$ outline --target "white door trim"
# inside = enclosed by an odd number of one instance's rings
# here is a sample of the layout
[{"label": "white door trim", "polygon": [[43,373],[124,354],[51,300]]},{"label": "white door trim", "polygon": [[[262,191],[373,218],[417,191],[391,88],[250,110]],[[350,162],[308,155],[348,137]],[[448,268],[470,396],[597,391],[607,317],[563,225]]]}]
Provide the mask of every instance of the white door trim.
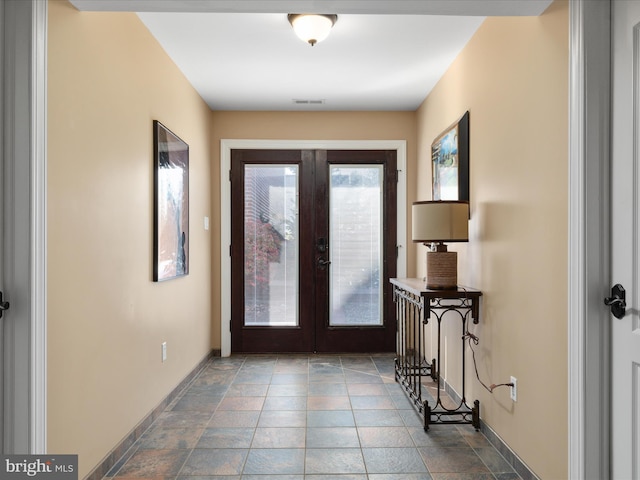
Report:
[{"label": "white door trim", "polygon": [[609,355],[610,351],[610,316],[602,300],[608,293],[610,279],[609,239],[610,235],[609,200],[610,72],[610,1],[573,0],[569,2],[570,12],[569,159],[569,254],[568,345],[569,479],[596,478],[609,479],[610,411]]},{"label": "white door trim", "polygon": [[397,276],[402,277],[406,276],[407,251],[406,244],[406,140],[388,140],[338,141],[328,140],[324,141],[304,140],[245,140],[221,139],[220,185],[221,197],[221,241],[220,245],[221,277],[221,299],[220,303],[221,323],[221,355],[225,357],[231,355],[231,334],[230,330],[231,312],[231,259],[229,254],[231,242],[231,212],[229,172],[231,167],[231,149],[316,149],[339,150],[397,150],[397,168],[399,172],[397,195],[397,241],[398,245]]},{"label": "white door trim", "polygon": [[34,453],[47,453],[47,265],[47,147],[47,62],[48,2],[32,0],[34,9],[32,18],[35,34],[32,63],[32,67],[35,75],[33,89],[31,96],[32,106],[32,176],[31,180],[32,222],[33,233],[29,243],[32,253],[32,310],[31,359],[34,372],[30,386],[33,397],[31,404],[32,420],[30,435],[31,439],[30,451]]},{"label": "white door trim", "polygon": [[46,453],[47,398],[46,361],[46,178],[46,124],[47,6],[47,2],[38,0],[22,1],[4,1],[4,91],[2,119],[4,130],[3,164],[5,172],[4,182],[5,262],[5,293],[12,306],[5,318],[4,370],[6,390],[5,397],[4,448],[6,452]]}]

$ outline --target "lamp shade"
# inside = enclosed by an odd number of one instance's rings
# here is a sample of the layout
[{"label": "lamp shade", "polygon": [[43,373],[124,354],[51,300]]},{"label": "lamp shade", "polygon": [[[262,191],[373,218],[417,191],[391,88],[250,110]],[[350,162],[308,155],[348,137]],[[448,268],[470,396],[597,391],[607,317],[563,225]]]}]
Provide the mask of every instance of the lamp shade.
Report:
[{"label": "lamp shade", "polygon": [[325,39],[329,34],[333,26],[337,20],[337,15],[333,14],[289,14],[288,19],[292,26],[297,36],[304,41],[312,45]]},{"label": "lamp shade", "polygon": [[464,242],[468,241],[468,233],[469,203],[465,201],[419,201],[412,204],[412,238],[414,242],[428,243],[435,242]]}]

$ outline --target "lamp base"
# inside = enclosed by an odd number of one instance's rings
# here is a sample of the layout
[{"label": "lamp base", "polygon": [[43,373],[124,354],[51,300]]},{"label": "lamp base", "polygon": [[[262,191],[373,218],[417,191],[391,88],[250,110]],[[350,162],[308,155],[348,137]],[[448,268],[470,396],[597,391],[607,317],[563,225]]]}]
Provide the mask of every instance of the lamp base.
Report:
[{"label": "lamp base", "polygon": [[437,251],[428,251],[426,261],[427,265],[426,288],[431,289],[441,290],[444,289],[457,289],[457,252]]}]

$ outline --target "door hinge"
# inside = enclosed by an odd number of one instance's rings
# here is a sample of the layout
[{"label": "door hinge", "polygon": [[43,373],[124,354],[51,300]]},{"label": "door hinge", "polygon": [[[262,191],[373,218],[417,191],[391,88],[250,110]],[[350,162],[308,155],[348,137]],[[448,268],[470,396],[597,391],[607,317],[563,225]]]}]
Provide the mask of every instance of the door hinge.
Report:
[{"label": "door hinge", "polygon": [[232,171],[230,168],[229,173],[229,182],[233,181],[232,180]]},{"label": "door hinge", "polygon": [[232,320],[229,320],[229,331],[232,332]]},{"label": "door hinge", "polygon": [[232,245],[229,245],[229,256],[232,257]]}]

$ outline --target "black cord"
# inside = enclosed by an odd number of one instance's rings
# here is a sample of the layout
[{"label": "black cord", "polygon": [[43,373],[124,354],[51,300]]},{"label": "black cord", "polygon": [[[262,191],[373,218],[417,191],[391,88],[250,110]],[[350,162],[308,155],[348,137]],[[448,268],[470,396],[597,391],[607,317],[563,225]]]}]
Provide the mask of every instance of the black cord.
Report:
[{"label": "black cord", "polygon": [[471,333],[467,330],[463,338],[469,340],[469,346],[471,350],[474,367],[477,379],[482,386],[488,391],[492,393],[495,388],[503,386],[507,386],[512,387],[513,383],[492,384],[488,386],[481,380],[479,374],[475,354],[475,350],[472,345],[479,345],[479,338],[475,335]]},{"label": "black cord", "polygon": [[[488,386],[481,380],[479,375],[475,353],[473,345],[479,345],[479,338],[475,335],[468,331],[468,328],[463,336],[463,340],[466,339],[469,341],[469,346],[471,350],[475,373],[478,381],[485,389],[491,393],[493,393],[493,390],[498,387],[505,386],[513,387],[513,383],[492,384]],[[465,300],[469,298],[467,288],[463,286],[457,286],[465,292]]]}]

